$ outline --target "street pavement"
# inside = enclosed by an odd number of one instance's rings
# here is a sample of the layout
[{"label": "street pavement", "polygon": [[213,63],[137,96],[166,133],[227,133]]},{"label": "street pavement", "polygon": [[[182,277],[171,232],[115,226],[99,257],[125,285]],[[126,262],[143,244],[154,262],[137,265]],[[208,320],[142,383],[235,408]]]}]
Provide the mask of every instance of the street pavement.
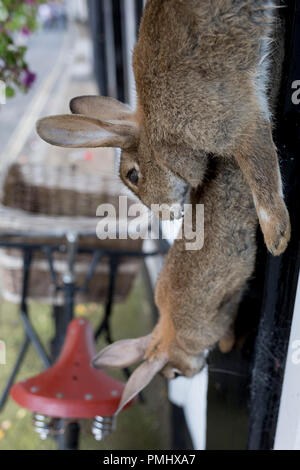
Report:
[{"label": "street pavement", "polygon": [[84,167],[89,171],[93,171],[94,166],[99,170],[110,174],[114,173],[114,152],[110,150],[97,149],[89,152],[85,150],[64,149],[50,146],[39,138],[35,130],[35,123],[41,117],[53,114],[69,113],[69,100],[75,96],[87,94],[97,94],[98,92],[92,73],[92,46],[88,31],[84,27],[73,24],[69,28],[67,32],[57,31],[41,31],[32,36],[28,44],[28,61],[32,70],[37,73],[37,81],[28,94],[24,95],[20,94],[9,100],[0,108],[0,173],[11,164],[17,161],[49,164],[54,165],[71,165],[79,160],[89,159],[90,163]]}]

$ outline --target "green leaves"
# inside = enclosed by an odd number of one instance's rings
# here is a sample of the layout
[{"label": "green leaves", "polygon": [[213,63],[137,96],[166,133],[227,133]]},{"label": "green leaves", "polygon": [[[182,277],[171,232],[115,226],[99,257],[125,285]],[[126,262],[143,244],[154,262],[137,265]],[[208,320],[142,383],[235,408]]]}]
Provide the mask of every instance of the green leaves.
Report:
[{"label": "green leaves", "polygon": [[0,1],[0,22],[4,22],[8,19],[9,13],[7,9],[3,3],[4,2]]},{"label": "green leaves", "polygon": [[7,86],[6,89],[6,97],[9,98],[13,97],[15,95],[15,91],[11,86]]}]

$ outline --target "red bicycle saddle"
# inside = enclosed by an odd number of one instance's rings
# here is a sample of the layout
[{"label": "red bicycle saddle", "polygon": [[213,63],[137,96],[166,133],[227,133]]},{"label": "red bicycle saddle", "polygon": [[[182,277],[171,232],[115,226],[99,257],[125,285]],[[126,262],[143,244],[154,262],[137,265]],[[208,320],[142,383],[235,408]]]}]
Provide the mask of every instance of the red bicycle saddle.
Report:
[{"label": "red bicycle saddle", "polygon": [[13,385],[10,392],[11,396],[19,405],[36,413],[54,417],[67,418],[91,418],[97,416],[112,416],[117,409],[124,387],[123,383],[92,367],[91,359],[96,355],[93,330],[91,324],[85,319],[74,319],[69,325],[63,348],[59,358],[55,364],[43,373]]}]

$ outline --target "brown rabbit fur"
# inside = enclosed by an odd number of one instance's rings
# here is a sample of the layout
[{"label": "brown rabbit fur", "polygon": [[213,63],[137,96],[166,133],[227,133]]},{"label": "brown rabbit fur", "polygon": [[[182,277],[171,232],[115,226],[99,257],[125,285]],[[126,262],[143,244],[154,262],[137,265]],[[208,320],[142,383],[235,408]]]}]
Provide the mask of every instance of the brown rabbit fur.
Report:
[{"label": "brown rabbit fur", "polygon": [[[202,182],[205,156],[211,153],[217,156],[236,159],[250,187],[267,247],[276,256],[285,250],[290,237],[289,217],[283,199],[276,149],[272,140],[270,119],[266,93],[268,74],[268,37],[271,33],[273,2],[268,0],[147,0],[133,62],[137,88],[138,104],[135,113],[112,99],[89,97],[77,98],[71,102],[71,112],[95,118],[80,116],[54,118],[42,120],[38,123],[38,132],[48,142],[64,146],[86,147],[91,146],[118,146],[123,149],[120,171],[123,180],[148,207],[154,204],[183,204],[187,193],[187,183],[195,188]],[[151,184],[157,176],[151,165],[155,159],[164,170],[164,185],[152,192]]]},{"label": "brown rabbit fur", "polygon": [[[145,337],[117,342],[101,351],[94,361],[95,367],[124,367],[147,358],[131,376],[126,386],[120,405],[119,410],[150,382],[154,375],[162,369],[167,377],[172,378],[176,369],[186,376],[191,376],[200,370],[204,363],[204,351],[219,341],[223,352],[231,348],[233,340],[231,328],[244,287],[253,270],[255,255],[255,233],[257,218],[250,190],[235,160],[214,158],[203,155],[200,162],[202,184],[190,191],[188,184],[182,185],[193,204],[204,204],[205,214],[205,240],[202,250],[186,251],[185,246],[186,240],[176,240],[169,252],[156,287],[156,301],[160,311],[160,320],[153,333]],[[127,107],[110,99],[99,98],[103,106],[92,109],[93,114],[98,116],[103,112],[110,115],[110,121],[100,121],[83,115],[51,117],[38,123],[40,134],[53,142],[65,143],[69,146],[78,146],[83,140],[87,145],[91,142],[111,143],[124,148],[121,169],[129,163],[130,167],[142,161],[145,180],[139,181],[139,190],[144,196],[162,203],[165,189],[174,186],[179,187],[183,180],[155,161],[146,162],[140,158],[147,152],[139,154],[130,147],[136,136],[134,122],[126,117],[126,131],[115,114],[131,114]],[[96,99],[84,98],[75,101],[80,104],[82,113],[86,112],[85,105],[89,107],[89,114]],[[119,125],[119,132],[114,132]]]},{"label": "brown rabbit fur", "polygon": [[230,350],[234,341],[232,327],[246,282],[253,272],[256,249],[255,239],[257,223],[257,218],[251,195],[241,172],[236,163],[219,159],[211,160],[205,177],[206,181],[204,185],[192,191],[190,198],[191,204],[204,204],[205,216],[205,238],[202,250],[186,251],[185,238],[177,239],[168,254],[156,286],[155,299],[160,312],[160,319],[152,334],[146,337],[116,342],[99,353],[93,362],[96,367],[124,367],[141,360],[146,359],[132,375],[127,384],[120,405],[119,410],[125,406],[140,390],[146,386],[157,372],[162,369],[165,377],[172,378],[176,369],[189,378],[198,372],[205,364],[204,351],[219,342],[222,352]]},{"label": "brown rabbit fur", "polygon": [[97,97],[79,97],[70,102],[73,114],[46,118],[39,121],[37,128],[42,138],[53,144],[70,147],[116,146],[122,149],[120,175],[125,184],[147,205],[184,203],[189,195],[192,203],[205,203],[205,242],[201,251],[185,251],[185,240],[177,240],[170,250],[156,287],[156,301],[160,311],[160,321],[152,333],[146,337],[118,342],[101,351],[93,363],[99,367],[123,367],[146,358],[131,376],[125,389],[119,410],[162,369],[167,377],[172,377],[176,369],[188,376],[195,374],[204,365],[204,351],[219,341],[223,351],[230,349],[233,338],[230,330],[245,283],[252,273],[255,255],[255,229],[257,222],[254,201],[267,246],[272,253],[277,255],[284,251],[290,236],[289,218],[283,200],[276,150],[272,140],[267,100],[265,96],[266,65],[265,56],[267,38],[271,25],[272,2],[263,0],[148,0],[134,57],[134,68],[137,85],[138,105],[135,111],[111,98]]},{"label": "brown rabbit fur", "polygon": [[269,112],[266,94],[268,37],[271,33],[273,3],[268,0],[171,0],[151,0],[147,3],[140,30],[140,37],[134,53],[134,66],[138,95],[138,106],[137,110],[139,125],[144,127],[147,144],[157,160],[181,176],[193,186],[199,185],[197,166],[203,152],[226,157],[234,155],[250,186],[267,246],[273,254],[279,254],[285,249],[290,235],[289,218],[283,200],[276,150],[272,138]]}]

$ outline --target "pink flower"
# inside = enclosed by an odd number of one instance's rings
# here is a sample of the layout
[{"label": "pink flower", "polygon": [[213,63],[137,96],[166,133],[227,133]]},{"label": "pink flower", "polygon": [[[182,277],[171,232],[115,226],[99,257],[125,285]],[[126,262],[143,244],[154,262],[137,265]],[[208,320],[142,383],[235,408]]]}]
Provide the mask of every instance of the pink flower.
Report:
[{"label": "pink flower", "polygon": [[34,82],[36,78],[36,74],[33,73],[27,69],[25,69],[21,77],[21,82],[26,88],[30,88]]},{"label": "pink flower", "polygon": [[24,34],[25,36],[29,36],[30,35],[30,31],[28,27],[23,27],[21,31],[23,35]]}]

